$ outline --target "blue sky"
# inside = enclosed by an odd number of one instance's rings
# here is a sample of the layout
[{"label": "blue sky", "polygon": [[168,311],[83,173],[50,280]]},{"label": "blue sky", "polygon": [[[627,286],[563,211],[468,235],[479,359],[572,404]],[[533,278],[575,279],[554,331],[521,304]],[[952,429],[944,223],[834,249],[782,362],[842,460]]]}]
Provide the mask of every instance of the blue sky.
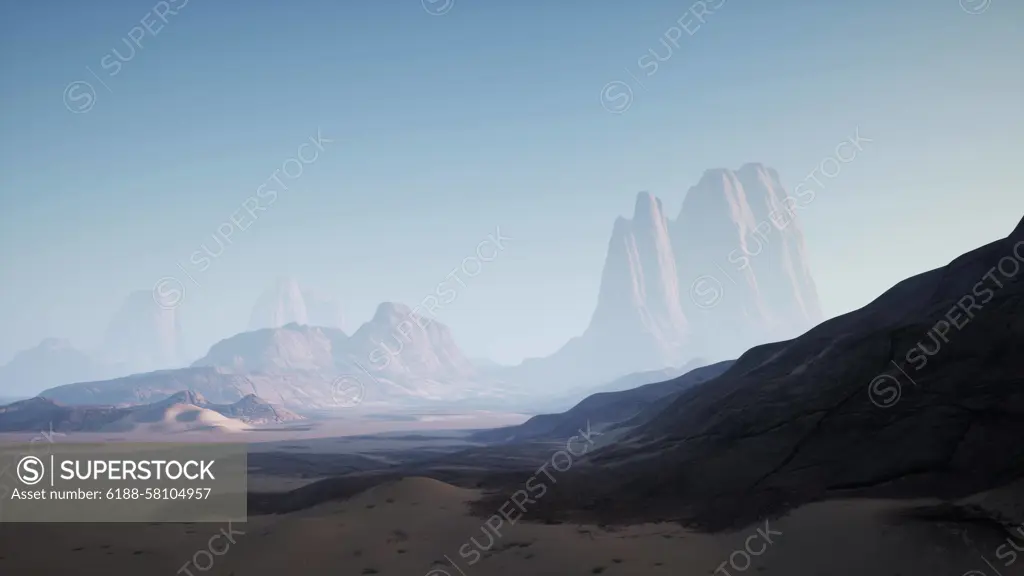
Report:
[{"label": "blue sky", "polygon": [[[1024,213],[1019,174],[1024,93],[1024,4],[1007,0],[963,0],[983,13],[970,14],[955,0],[832,2],[727,0],[638,87],[629,75],[651,47],[665,55],[662,37],[690,9],[691,1],[457,0],[443,16],[429,15],[420,2],[174,0],[178,12],[156,20],[151,1],[114,0],[105,2],[9,2],[0,7],[0,135],[0,361],[48,336],[68,337],[81,346],[94,346],[113,312],[131,290],[147,290],[182,264],[316,131],[332,140],[291,186],[195,280],[180,310],[192,353],[245,328],[252,305],[274,278],[287,272],[338,297],[346,306],[350,332],[384,300],[418,303],[497,226],[513,240],[439,313],[468,354],[508,361],[549,353],[584,328],[593,309],[607,242],[615,216],[629,213],[638,190],[653,191],[675,218],[685,192],[706,169],[760,161],[777,168],[787,186],[795,186],[856,129],[874,141],[801,213],[815,279],[829,317],[861,306],[904,277],[923,271],[1007,233]],[[611,81],[630,81],[635,96],[629,109],[617,115],[602,108],[601,88]],[[65,105],[65,88],[74,81],[88,81],[97,92],[87,113],[72,113]],[[132,56],[111,76],[111,49],[131,55],[123,41],[144,18],[150,25]],[[73,107],[87,103],[79,84],[68,101]]]}]

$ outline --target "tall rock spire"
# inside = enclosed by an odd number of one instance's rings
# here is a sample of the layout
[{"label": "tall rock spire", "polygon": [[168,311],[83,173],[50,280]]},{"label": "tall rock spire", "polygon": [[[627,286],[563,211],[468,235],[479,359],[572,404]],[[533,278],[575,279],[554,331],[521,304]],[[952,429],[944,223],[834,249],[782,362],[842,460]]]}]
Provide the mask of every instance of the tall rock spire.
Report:
[{"label": "tall rock spire", "polygon": [[126,372],[139,372],[178,367],[182,362],[182,329],[176,309],[158,304],[154,299],[153,291],[144,290],[131,293],[115,313],[106,330],[101,352],[104,361],[118,365]]},{"label": "tall rock spire", "polygon": [[661,201],[645,191],[637,196],[632,220],[619,217],[614,225],[602,276],[597,305],[588,332],[600,334],[600,340],[618,340],[622,350],[635,349],[633,353],[659,367],[678,362],[685,337],[686,323],[680,304],[676,266],[668,228],[668,221],[663,212]]},{"label": "tall rock spire", "polygon": [[746,164],[736,171],[723,169],[708,170],[686,196],[680,215],[670,226],[683,297],[682,308],[692,322],[694,332],[700,334],[698,354],[714,358],[735,357],[753,345],[795,337],[823,320],[816,288],[809,271],[804,241],[797,214],[807,201],[799,196],[788,197],[776,171],[759,164]]},{"label": "tall rock spire", "polygon": [[526,360],[519,366],[508,371],[509,377],[524,386],[576,385],[605,383],[617,377],[636,372],[680,365],[685,361],[686,321],[679,305],[678,278],[666,219],[660,201],[647,192],[638,194],[632,219],[620,217],[615,221],[608,247],[596,307],[586,331],[572,339],[551,356]]},{"label": "tall rock spire", "polygon": [[249,330],[256,330],[266,328],[276,328],[293,323],[304,325],[309,324],[306,306],[299,284],[293,278],[283,277],[278,279],[272,288],[263,293],[255,305],[252,312],[249,326]]},{"label": "tall rock spire", "polygon": [[615,221],[604,266],[597,305],[587,329],[549,357],[526,360],[509,374],[518,382],[543,386],[563,382],[606,382],[626,374],[678,366],[697,358],[712,360],[735,358],[753,346],[796,337],[823,320],[815,285],[810,274],[797,213],[809,199],[788,196],[775,171],[760,164],[747,164],[737,170],[709,169],[685,197],[678,219],[668,222],[659,199],[646,192],[638,194],[632,219],[620,217]]},{"label": "tall rock spire", "polygon": [[272,287],[261,295],[252,311],[249,326],[250,331],[266,328],[277,328],[290,324],[307,325],[343,329],[343,319],[342,308],[337,301],[318,292],[305,289],[292,277],[280,277]]}]

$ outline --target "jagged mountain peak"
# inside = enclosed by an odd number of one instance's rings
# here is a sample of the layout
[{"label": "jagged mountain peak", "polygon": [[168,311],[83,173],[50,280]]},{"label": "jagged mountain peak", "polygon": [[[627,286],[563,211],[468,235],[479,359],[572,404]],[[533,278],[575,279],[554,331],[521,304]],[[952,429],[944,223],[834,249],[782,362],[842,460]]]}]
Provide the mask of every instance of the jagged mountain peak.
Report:
[{"label": "jagged mountain peak", "polygon": [[293,371],[329,372],[334,368],[336,354],[349,338],[339,329],[301,325],[293,322],[276,328],[267,328],[239,334],[220,341],[213,345],[205,356],[193,363],[193,367],[211,366],[235,373],[279,373]]},{"label": "jagged mountain peak", "polygon": [[662,201],[651,193],[646,191],[638,192],[634,205],[633,220],[634,223],[649,223],[664,218]]},{"label": "jagged mountain peak", "polygon": [[66,339],[46,338],[34,347],[20,351],[6,364],[0,366],[0,396],[31,396],[51,386],[73,382],[81,382],[100,379],[112,376],[118,371],[115,367],[107,365],[85,352],[76,348]]},{"label": "jagged mountain peak", "polygon": [[684,312],[699,325],[695,330],[701,334],[702,353],[715,358],[734,357],[753,345],[795,337],[823,320],[815,284],[811,276],[798,214],[809,200],[802,197],[790,197],[782,185],[777,171],[760,163],[750,162],[734,171],[722,168],[706,171],[698,183],[688,191],[678,218],[671,225],[674,252],[677,258],[681,290],[691,290],[690,297],[683,300]]},{"label": "jagged mountain peak", "polygon": [[157,404],[162,405],[189,404],[201,407],[205,406],[209,403],[203,395],[197,391],[193,390],[184,390],[168,396],[165,400]]},{"label": "jagged mountain peak", "polygon": [[69,340],[64,338],[49,337],[44,339],[39,343],[38,347],[51,350],[64,350],[73,348],[73,346]]},{"label": "jagged mountain peak", "polygon": [[296,323],[304,325],[309,323],[305,301],[297,281],[290,277],[278,277],[272,287],[262,294],[255,304],[252,312],[249,327],[250,331],[265,328],[276,328],[292,323]]},{"label": "jagged mountain peak", "polygon": [[790,208],[777,171],[759,162],[748,162],[736,170],[715,168],[704,171],[696,185],[688,189],[677,220],[667,220],[661,200],[646,190],[636,195],[632,218],[616,217],[611,234],[595,310],[587,330],[549,357],[523,362],[516,377],[524,381],[563,380],[608,381],[626,374],[677,366],[698,356],[714,360],[734,358],[751,346],[798,335],[822,320],[815,287],[809,272],[802,234],[792,210],[788,213],[788,225],[779,227],[770,217]]},{"label": "jagged mountain peak", "polygon": [[177,367],[182,361],[181,324],[174,306],[158,303],[154,298],[154,290],[139,290],[129,294],[113,316],[105,333],[101,354],[106,362],[121,365],[128,372],[140,372]]},{"label": "jagged mountain peak", "polygon": [[[690,188],[685,195],[677,221],[687,221],[690,226],[710,226],[714,222],[724,217],[734,222],[744,221],[752,218],[741,181],[739,172],[723,168],[718,168],[705,171],[698,183]],[[749,177],[752,173],[743,174]]]},{"label": "jagged mountain peak", "polygon": [[412,309],[406,305],[394,302],[382,302],[377,307],[371,322],[378,323],[385,323],[391,325],[396,325],[400,322],[409,318],[412,313]]},{"label": "jagged mountain peak", "polygon": [[779,180],[779,174],[775,169],[760,162],[747,162],[739,167],[736,172],[740,174],[752,174],[763,175],[773,180]]},{"label": "jagged mountain peak", "polygon": [[419,374],[440,380],[464,380],[477,374],[477,369],[465,356],[456,343],[448,327],[426,313],[417,314],[406,305],[393,302],[384,302],[378,306],[373,318],[358,328],[349,339],[346,348],[354,359],[386,374]]},{"label": "jagged mountain peak", "polygon": [[[632,219],[617,217],[610,238],[596,307],[590,325],[581,340],[584,349],[609,349],[599,354],[606,357],[603,361],[621,364],[622,368],[609,368],[613,372],[627,372],[673,364],[680,361],[681,347],[685,339],[686,321],[679,304],[677,274],[668,227],[661,200],[645,190],[637,195]],[[613,356],[607,356],[611,349],[617,349]],[[626,365],[635,362],[639,367]]]},{"label": "jagged mountain peak", "polygon": [[241,398],[235,405],[240,407],[260,405],[266,405],[271,404],[265,400],[257,395],[251,393]]},{"label": "jagged mountain peak", "polygon": [[702,188],[704,185],[720,183],[728,180],[735,175],[735,171],[722,167],[706,169],[697,183],[693,188]]},{"label": "jagged mountain peak", "polygon": [[276,328],[293,323],[342,329],[344,325],[341,304],[319,291],[301,285],[298,280],[290,276],[279,276],[271,287],[260,295],[252,310],[249,325],[250,331],[268,328]]},{"label": "jagged mountain peak", "polygon": [[620,215],[621,216],[617,216],[613,224],[611,237],[614,238],[628,233],[631,229],[633,224],[633,220]]}]

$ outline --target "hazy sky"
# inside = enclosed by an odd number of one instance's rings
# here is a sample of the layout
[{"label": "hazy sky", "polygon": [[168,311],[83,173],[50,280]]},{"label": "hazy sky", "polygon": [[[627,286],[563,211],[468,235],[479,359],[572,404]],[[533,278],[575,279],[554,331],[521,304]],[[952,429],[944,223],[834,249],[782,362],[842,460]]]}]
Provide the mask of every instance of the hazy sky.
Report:
[{"label": "hazy sky", "polygon": [[[130,0],[4,2],[0,8],[0,179],[0,362],[47,336],[66,337],[84,347],[95,345],[116,308],[132,290],[149,290],[160,277],[176,276],[187,286],[181,318],[193,352],[245,328],[256,297],[283,272],[342,299],[351,332],[384,300],[418,303],[499,225],[509,244],[440,313],[467,354],[508,361],[549,353],[584,328],[593,309],[612,222],[631,209],[638,190],[656,193],[674,219],[686,191],[706,169],[760,161],[778,169],[786,186],[796,186],[857,129],[872,141],[802,213],[813,273],[828,317],[862,306],[895,283],[1008,233],[1024,213],[1019,171],[1024,127],[1024,3],[1010,0],[922,0],[838,2],[728,0],[702,24],[686,14],[691,2],[606,0],[457,0],[444,15],[430,15],[419,0],[353,1]],[[300,150],[310,161],[254,222],[242,206],[317,131],[333,142]],[[202,272],[188,258],[240,209],[246,229]],[[636,97],[621,115],[603,109],[600,91],[611,81],[628,81]],[[639,60],[653,48],[664,58],[666,32],[680,44],[652,76]],[[694,34],[667,32],[681,20]],[[179,263],[194,275],[201,288],[184,278]],[[438,0],[429,10],[450,8]]]}]

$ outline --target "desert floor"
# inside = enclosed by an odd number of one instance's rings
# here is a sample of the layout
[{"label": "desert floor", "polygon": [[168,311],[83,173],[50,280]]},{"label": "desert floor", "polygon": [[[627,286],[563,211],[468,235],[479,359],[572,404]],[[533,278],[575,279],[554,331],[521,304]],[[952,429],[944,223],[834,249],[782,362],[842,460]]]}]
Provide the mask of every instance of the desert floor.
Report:
[{"label": "desert floor", "polygon": [[66,434],[43,429],[38,432],[0,432],[0,443],[51,442],[81,442],[92,443],[115,442],[241,442],[256,444],[322,440],[321,445],[327,446],[339,439],[369,435],[431,433],[480,429],[517,425],[528,419],[529,415],[514,413],[480,412],[448,413],[385,413],[359,412],[354,411],[287,424],[255,426],[246,431],[230,429],[200,430],[175,430],[168,424],[167,429],[156,432],[140,427],[135,430],[119,432],[78,432]]},{"label": "desert floor", "polygon": [[[320,575],[447,576],[476,575],[511,576],[578,576],[598,574],[613,576],[740,574],[806,576],[999,576],[988,561],[1006,576],[1024,573],[1024,559],[1008,568],[995,552],[1007,536],[992,527],[908,518],[900,513],[928,503],[867,500],[825,502],[806,506],[768,524],[770,543],[757,531],[766,527],[764,521],[730,534],[701,534],[673,525],[644,525],[606,530],[591,526],[533,524],[520,520],[513,526],[502,526],[492,545],[481,529],[485,519],[468,515],[467,506],[479,493],[424,478],[409,478],[374,488],[355,497],[280,516],[250,517],[247,523],[230,526],[217,524],[136,525],[98,524],[82,525],[0,524],[0,573],[14,576],[100,574],[152,575],[195,574],[250,576]],[[458,553],[473,538],[487,551],[473,564]]]}]

